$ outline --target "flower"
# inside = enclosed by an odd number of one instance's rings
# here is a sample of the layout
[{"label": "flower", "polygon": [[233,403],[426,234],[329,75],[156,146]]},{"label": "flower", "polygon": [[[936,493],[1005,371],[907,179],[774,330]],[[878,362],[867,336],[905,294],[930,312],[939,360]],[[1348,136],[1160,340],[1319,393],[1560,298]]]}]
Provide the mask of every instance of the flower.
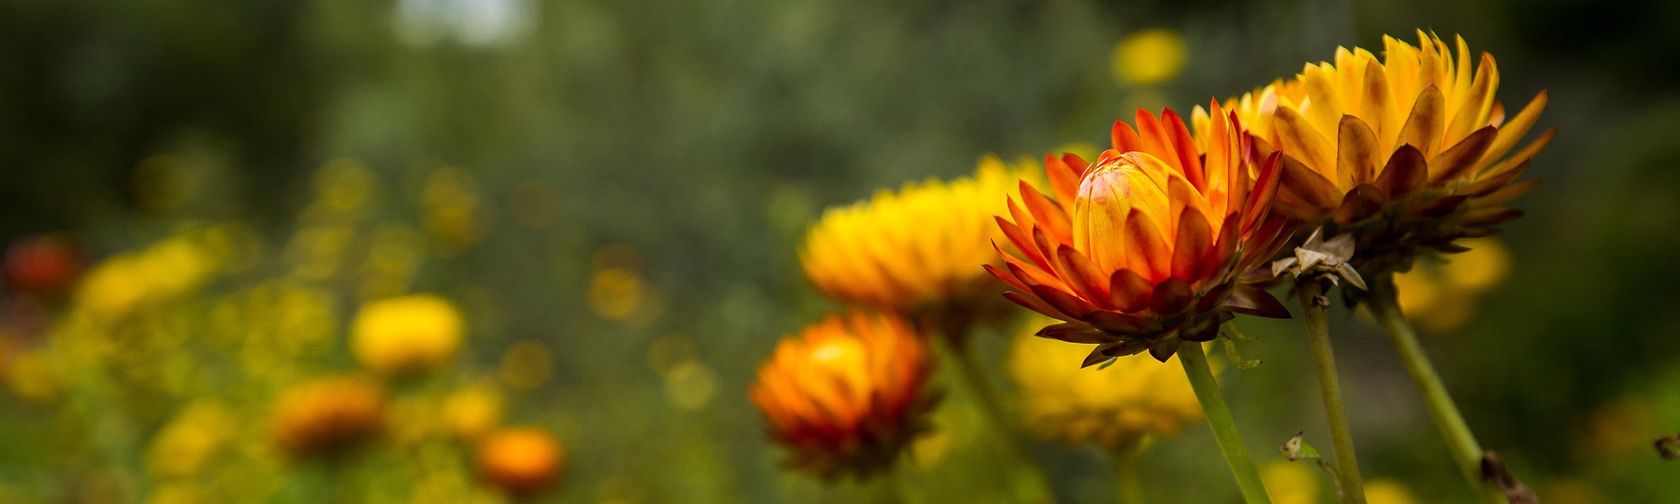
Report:
[{"label": "flower", "polygon": [[1263,466],[1261,477],[1269,495],[1275,504],[1313,504],[1319,502],[1321,487],[1320,475],[1309,464],[1287,461],[1274,461]]},{"label": "flower", "polygon": [[1509,251],[1496,237],[1461,239],[1457,245],[1468,250],[1444,257],[1445,262],[1415,261],[1409,270],[1395,274],[1393,280],[1396,286],[1400,308],[1409,320],[1427,329],[1435,331],[1448,331],[1462,327],[1469,322],[1485,294],[1500,284],[1509,273],[1510,266]]},{"label": "flower", "polygon": [[989,242],[1002,237],[991,225],[988,217],[1002,211],[1004,197],[1024,170],[1013,169],[994,156],[983,157],[974,175],[950,181],[931,180],[907,184],[895,192],[882,190],[869,200],[827,210],[807,234],[799,255],[806,275],[819,290],[838,300],[906,313],[971,300],[994,299],[989,279],[977,266],[995,260]]},{"label": "flower", "polygon": [[[1075,444],[1090,442],[1109,450],[1123,449],[1149,435],[1175,435],[1188,423],[1201,419],[1202,410],[1185,375],[1174,368],[1139,359],[1120,360],[1103,369],[1068,366],[1069,361],[1083,357],[1085,351],[1079,347],[1023,334],[1014,341],[1007,368],[1018,387],[1025,415],[1023,424],[1036,435]],[[1047,320],[1034,316],[1034,329]]]},{"label": "flower", "polygon": [[1183,38],[1175,31],[1163,28],[1155,28],[1135,32],[1120,40],[1113,49],[1110,62],[1115,78],[1121,82],[1136,85],[1149,85],[1161,83],[1177,76],[1185,64],[1187,52]]},{"label": "flower", "polygon": [[379,386],[365,379],[349,376],[331,376],[311,380],[294,386],[283,393],[275,405],[272,418],[275,439],[283,449],[294,456],[308,456],[338,451],[371,437],[382,429],[385,394]]},{"label": "flower", "polygon": [[1413,495],[1409,488],[1395,480],[1383,478],[1377,478],[1366,482],[1364,487],[1368,504],[1412,504],[1418,501]]},{"label": "flower", "polygon": [[488,386],[476,385],[461,388],[448,394],[443,401],[443,417],[445,425],[451,435],[460,439],[474,439],[488,431],[502,420],[503,414],[503,398],[497,390]]},{"label": "flower", "polygon": [[1147,350],[1161,362],[1169,358],[1183,341],[1208,341],[1217,336],[1219,324],[1231,318],[1233,312],[1273,317],[1288,316],[1282,305],[1256,283],[1260,276],[1243,276],[1272,256],[1290,234],[1286,220],[1268,215],[1279,178],[1277,154],[1255,167],[1247,160],[1248,140],[1239,123],[1215,104],[1212,125],[1200,140],[1207,155],[1197,156],[1197,143],[1177,114],[1168,109],[1159,117],[1140,110],[1136,130],[1124,122],[1115,122],[1112,147],[1089,165],[1075,155],[1045,159],[1054,199],[1022,182],[1019,197],[1008,200],[1009,216],[995,219],[1019,254],[1002,252],[1006,266],[985,268],[1014,289],[1004,295],[1029,309],[1065,321],[1039,331],[1041,336],[1098,346],[1085,358],[1085,365]]},{"label": "flower", "polygon": [[179,411],[153,438],[146,455],[147,467],[153,475],[177,477],[195,475],[224,448],[235,434],[237,420],[232,411],[217,403],[205,399],[193,403]]},{"label": "flower", "polygon": [[[1506,208],[1506,203],[1535,186],[1537,181],[1514,182],[1535,155],[1550,142],[1556,130],[1549,130],[1513,152],[1548,102],[1544,91],[1509,119],[1495,96],[1499,77],[1493,57],[1483,52],[1473,73],[1468,45],[1458,37],[1456,59],[1442,39],[1419,31],[1419,46],[1385,36],[1385,56],[1381,62],[1367,50],[1338,48],[1333,63],[1308,64],[1293,80],[1275,82],[1229,103],[1250,129],[1262,154],[1279,148],[1284,154],[1282,183],[1276,198],[1275,211],[1306,222],[1327,221],[1327,236],[1355,231],[1360,268],[1374,274],[1404,265],[1418,249],[1456,251],[1455,239],[1492,234],[1495,225],[1519,217],[1521,212]],[[1199,128],[1212,126],[1200,111],[1193,117]]]},{"label": "flower", "polygon": [[848,473],[861,478],[889,465],[909,441],[925,429],[925,417],[934,400],[925,388],[931,365],[924,344],[905,322],[891,316],[874,316],[857,313],[846,316],[833,316],[806,328],[800,336],[782,339],[770,358],[760,368],[749,395],[765,417],[771,437],[791,451],[788,466],[828,479]]},{"label": "flower", "polygon": [[477,446],[476,458],[479,474],[492,485],[512,495],[523,496],[534,494],[546,487],[564,471],[566,460],[563,448],[553,436],[540,429],[528,427],[504,428],[486,436]]},{"label": "flower", "polygon": [[3,269],[7,285],[16,291],[36,293],[55,294],[68,288],[82,269],[82,260],[77,247],[63,237],[52,235],[39,235],[14,241],[5,251]]},{"label": "flower", "polygon": [[379,300],[364,305],[358,313],[351,327],[351,344],[354,355],[367,368],[381,372],[396,372],[420,370],[437,366],[452,357],[460,345],[462,336],[462,317],[453,304],[438,296],[421,294]]}]

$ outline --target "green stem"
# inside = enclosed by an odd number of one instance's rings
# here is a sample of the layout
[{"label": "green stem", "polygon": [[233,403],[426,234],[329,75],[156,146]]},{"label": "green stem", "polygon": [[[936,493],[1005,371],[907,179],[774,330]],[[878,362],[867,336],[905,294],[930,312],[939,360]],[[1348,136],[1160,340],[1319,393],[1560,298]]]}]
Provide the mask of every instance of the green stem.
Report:
[{"label": "green stem", "polygon": [[1479,474],[1484,453],[1420,344],[1414,331],[1401,312],[1397,300],[1397,290],[1390,277],[1378,280],[1374,285],[1375,291],[1367,305],[1375,318],[1392,341],[1415,384],[1419,388],[1431,417],[1447,442],[1453,459],[1458,466],[1461,474],[1485,502],[1500,503],[1505,501],[1484,482]]},{"label": "green stem", "polygon": [[1140,458],[1148,443],[1148,439],[1139,439],[1130,444],[1113,451],[1111,458],[1112,460],[1118,500],[1119,504],[1143,504],[1145,501],[1138,469]]},{"label": "green stem", "polygon": [[1006,413],[993,389],[988,385],[970,348],[957,346],[951,341],[966,341],[964,334],[942,339],[950,361],[955,363],[958,379],[977,401],[984,422],[993,433],[993,438],[1003,443],[1011,464],[1016,467],[1012,485],[1019,499],[1031,502],[1049,502],[1053,501],[1048,479],[1032,461],[1013,427],[1006,420]]},{"label": "green stem", "polygon": [[1209,367],[1207,358],[1200,344],[1195,342],[1184,342],[1179,349],[1179,358],[1229,468],[1246,503],[1251,504],[1270,504],[1270,500],[1261,481],[1258,470],[1249,456],[1229,410],[1218,391],[1218,384]]},{"label": "green stem", "polygon": [[1357,504],[1366,502],[1352,436],[1343,401],[1327,319],[1327,301],[1324,297],[1324,288],[1316,279],[1308,279],[1297,284],[1300,305],[1304,314],[1308,342],[1313,357],[1333,444],[1341,502],[1348,504]]}]

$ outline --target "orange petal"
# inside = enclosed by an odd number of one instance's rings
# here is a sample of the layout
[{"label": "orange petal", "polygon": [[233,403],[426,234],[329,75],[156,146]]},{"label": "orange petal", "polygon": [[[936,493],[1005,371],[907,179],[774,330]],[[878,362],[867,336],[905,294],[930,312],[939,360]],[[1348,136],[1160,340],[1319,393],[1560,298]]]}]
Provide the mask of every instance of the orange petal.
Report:
[{"label": "orange petal", "polygon": [[1392,197],[1408,194],[1424,184],[1427,176],[1427,167],[1423,155],[1418,148],[1410,145],[1404,145],[1395,151],[1390,157],[1375,185]]},{"label": "orange petal", "polygon": [[1153,287],[1149,281],[1134,271],[1122,269],[1114,272],[1110,277],[1110,291],[1112,304],[1121,310],[1129,312],[1135,312],[1143,309],[1148,306]]},{"label": "orange petal", "polygon": [[1109,279],[1102,273],[1082,254],[1067,245],[1063,245],[1057,248],[1057,260],[1063,272],[1062,277],[1067,285],[1073,288],[1075,293],[1102,308],[1113,308],[1109,305]]},{"label": "orange petal", "polygon": [[1137,132],[1128,124],[1122,120],[1116,120],[1111,130],[1111,145],[1113,149],[1123,153],[1124,152],[1138,151],[1142,149],[1143,143],[1140,139]]},{"label": "orange petal", "polygon": [[1124,263],[1131,269],[1146,271],[1146,276],[1151,279],[1165,278],[1170,272],[1170,251],[1165,237],[1153,216],[1146,215],[1135,208],[1128,213],[1125,223],[1125,238],[1123,244]]},{"label": "orange petal", "polygon": [[1398,138],[1399,145],[1413,145],[1426,156],[1433,154],[1441,138],[1444,119],[1444,97],[1436,87],[1430,85],[1421,92]]},{"label": "orange petal", "polygon": [[1281,105],[1276,108],[1277,128],[1276,133],[1281,142],[1283,150],[1326,178],[1335,176],[1332,171],[1336,169],[1333,145],[1291,106]]},{"label": "orange petal", "polygon": [[1372,181],[1375,177],[1376,168],[1381,161],[1376,135],[1365,121],[1351,115],[1344,115],[1339,123],[1338,148],[1338,183],[1344,187],[1351,187]]},{"label": "orange petal", "polygon": [[1458,179],[1470,173],[1476,162],[1480,160],[1497,133],[1497,127],[1485,126],[1472,133],[1463,140],[1428,161],[1428,170],[1433,184],[1438,186]]},{"label": "orange petal", "polygon": [[1208,253],[1212,247],[1213,231],[1206,217],[1194,207],[1185,207],[1180,215],[1175,245],[1173,252],[1172,273],[1173,277],[1193,282],[1199,279],[1204,272],[1211,270],[1212,266],[1207,264]]}]

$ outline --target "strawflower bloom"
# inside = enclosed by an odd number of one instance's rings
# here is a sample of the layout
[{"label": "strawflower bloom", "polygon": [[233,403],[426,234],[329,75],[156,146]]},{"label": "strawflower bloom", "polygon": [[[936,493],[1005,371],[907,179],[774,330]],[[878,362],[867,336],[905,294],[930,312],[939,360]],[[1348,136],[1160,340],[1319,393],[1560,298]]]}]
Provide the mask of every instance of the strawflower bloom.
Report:
[{"label": "strawflower bloom", "polygon": [[1039,335],[1066,341],[1098,345],[1085,359],[1085,365],[1148,350],[1154,358],[1165,362],[1184,341],[1207,341],[1217,337],[1219,325],[1237,313],[1274,317],[1288,316],[1282,305],[1259,285],[1257,275],[1245,275],[1274,254],[1291,232],[1286,220],[1269,215],[1279,178],[1279,157],[1275,154],[1256,165],[1246,155],[1252,148],[1237,119],[1213,103],[1213,120],[1200,140],[1206,156],[1198,155],[1197,143],[1178,115],[1169,109],[1159,117],[1140,110],[1136,129],[1120,120],[1113,128],[1113,146],[1089,165],[1074,155],[1045,159],[1054,199],[1022,182],[1019,197],[1008,201],[1009,216],[995,219],[1019,254],[1004,252],[1005,267],[985,266],[988,271],[1014,288],[1005,297],[1064,323],[1046,327]]},{"label": "strawflower bloom", "polygon": [[800,336],[785,338],[762,366],[749,395],[765,417],[769,436],[790,450],[788,466],[827,479],[849,474],[861,478],[888,467],[915,436],[926,429],[926,415],[936,399],[926,388],[931,365],[925,345],[908,324],[892,316],[875,316],[856,313],[846,316],[834,316],[806,328]]},{"label": "strawflower bloom", "polygon": [[289,454],[300,457],[330,453],[349,447],[371,437],[383,429],[384,421],[385,393],[379,386],[363,378],[344,376],[334,376],[314,379],[295,386],[283,393],[275,405],[272,420],[275,440]]},{"label": "strawflower bloom", "polygon": [[[1534,156],[1552,140],[1554,129],[1517,148],[1548,102],[1543,91],[1510,118],[1495,95],[1500,79],[1493,56],[1483,52],[1472,71],[1472,55],[1462,37],[1456,40],[1457,57],[1439,37],[1419,31],[1417,47],[1387,36],[1382,61],[1367,50],[1338,48],[1333,63],[1308,64],[1294,79],[1272,83],[1228,103],[1256,138],[1261,153],[1277,149],[1285,153],[1282,182],[1275,203],[1276,212],[1307,222],[1322,222],[1328,226],[1326,237],[1352,231],[1357,237],[1357,267],[1371,275],[1403,267],[1418,250],[1460,251],[1455,239],[1492,234],[1496,225],[1522,215],[1505,205],[1538,183],[1533,180],[1516,182]],[[1199,112],[1193,121],[1204,127],[1212,126]]]},{"label": "strawflower bloom", "polygon": [[431,295],[410,295],[371,302],[361,308],[352,324],[351,333],[351,346],[356,359],[368,368],[380,372],[397,372],[427,369],[437,366],[451,358],[460,346],[463,329],[462,317],[453,304],[442,298]]},{"label": "strawflower bloom", "polygon": [[880,190],[869,200],[827,210],[818,222],[810,228],[799,254],[806,275],[820,291],[838,300],[905,314],[918,314],[930,310],[993,301],[1001,288],[977,268],[996,259],[990,243],[1001,237],[988,217],[1003,211],[1003,198],[1027,170],[1012,168],[996,157],[983,157],[974,175],[950,181],[932,180],[907,184],[896,191]]},{"label": "strawflower bloom", "polygon": [[510,495],[527,496],[537,493],[547,487],[564,472],[566,461],[564,450],[556,438],[541,429],[527,427],[504,428],[489,434],[478,444],[476,458],[478,471],[487,482]]},{"label": "strawflower bloom", "polygon": [[1163,366],[1145,359],[1121,359],[1104,369],[1070,366],[1068,362],[1085,356],[1082,347],[1023,334],[1014,342],[1007,369],[1018,387],[1022,402],[1025,427],[1039,437],[1064,441],[1074,445],[1091,443],[1110,451],[1123,450],[1150,436],[1177,435],[1187,423],[1202,421],[1202,410],[1185,375],[1176,366]]}]

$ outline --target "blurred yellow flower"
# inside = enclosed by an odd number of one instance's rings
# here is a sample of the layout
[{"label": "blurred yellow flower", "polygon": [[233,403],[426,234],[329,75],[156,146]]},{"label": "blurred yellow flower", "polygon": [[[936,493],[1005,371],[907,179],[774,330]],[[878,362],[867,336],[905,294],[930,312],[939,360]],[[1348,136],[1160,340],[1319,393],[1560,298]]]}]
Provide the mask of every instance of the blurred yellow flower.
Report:
[{"label": "blurred yellow flower", "polygon": [[10,356],[10,363],[4,367],[6,382],[12,392],[22,398],[34,401],[46,401],[57,396],[61,387],[59,371],[51,359],[51,355],[46,348],[31,348]]},{"label": "blurred yellow flower", "polygon": [[995,156],[983,156],[974,175],[950,181],[930,180],[907,184],[896,191],[880,190],[869,200],[830,209],[809,229],[799,254],[806,276],[824,293],[842,301],[865,304],[879,309],[906,312],[975,300],[992,301],[1002,289],[980,269],[981,265],[997,262],[993,241],[1002,242],[1003,236],[994,223],[993,216],[1007,212],[1007,196],[1023,177],[1032,177],[1029,161],[1012,168]]},{"label": "blurred yellow flower", "polygon": [[1110,63],[1115,78],[1122,83],[1143,86],[1161,83],[1178,75],[1187,60],[1187,50],[1183,38],[1174,30],[1163,28],[1152,28],[1131,33],[1119,41],[1112,50]]},{"label": "blurred yellow flower", "polygon": [[460,439],[475,439],[500,423],[503,415],[503,399],[500,393],[488,386],[479,385],[462,388],[452,392],[444,399],[443,414],[444,420],[451,434]]},{"label": "blurred yellow flower", "polygon": [[604,318],[618,320],[625,320],[635,313],[643,298],[643,284],[639,275],[632,270],[621,268],[605,268],[594,273],[589,290],[589,306],[594,313]]},{"label": "blurred yellow flower", "polygon": [[1364,484],[1367,504],[1412,504],[1419,502],[1405,485],[1390,479],[1377,478],[1368,480]]},{"label": "blurred yellow flower", "polygon": [[216,455],[235,433],[238,418],[224,406],[212,401],[202,400],[190,404],[177,413],[153,438],[147,453],[147,467],[154,475],[180,477],[196,474]]},{"label": "blurred yellow flower", "polygon": [[1030,328],[1015,338],[1007,367],[1020,391],[1027,428],[1039,437],[1062,440],[1072,444],[1092,443],[1108,450],[1123,448],[1149,435],[1176,435],[1187,423],[1201,420],[1202,411],[1185,376],[1175,365],[1165,365],[1146,359],[1119,359],[1105,369],[1077,365],[1089,351],[1088,347],[1031,335],[1032,330],[1052,322],[1036,316],[1029,324]]},{"label": "blurred yellow flower", "polygon": [[1400,306],[1408,319],[1428,330],[1442,332],[1460,328],[1470,321],[1482,297],[1503,282],[1510,269],[1510,252],[1497,238],[1461,239],[1457,245],[1470,249],[1464,252],[1442,256],[1444,262],[1414,261],[1411,270],[1394,275]]},{"label": "blurred yellow flower", "polygon": [[667,397],[680,409],[692,411],[705,407],[712,400],[716,386],[716,375],[710,366],[696,360],[690,360],[677,365],[664,375]]},{"label": "blurred yellow flower", "polygon": [[1263,466],[1261,476],[1265,487],[1274,504],[1318,504],[1322,486],[1320,470],[1306,462],[1274,461]]},{"label": "blurred yellow flower", "polygon": [[215,258],[200,246],[191,235],[176,235],[162,240],[139,252],[115,255],[97,264],[84,276],[76,294],[76,303],[107,322],[120,319],[146,303],[152,303],[180,296],[196,288],[212,274],[216,267]]},{"label": "blurred yellow flower", "polygon": [[566,464],[565,454],[557,439],[543,430],[529,427],[515,427],[501,430],[487,435],[478,445],[476,458],[479,472],[492,485],[511,495],[528,496],[538,492],[546,487],[564,472]]},{"label": "blurred yellow flower", "polygon": [[782,339],[769,359],[759,369],[758,378],[748,393],[768,422],[768,434],[791,451],[787,466],[827,479],[849,474],[862,478],[889,466],[925,426],[926,415],[933,401],[925,387],[931,366],[923,341],[902,319],[856,313],[846,316],[836,315],[807,327],[799,336]]},{"label": "blurred yellow flower", "polygon": [[358,313],[351,327],[352,351],[360,363],[369,369],[381,372],[399,372],[429,369],[438,366],[452,357],[461,344],[463,324],[461,315],[454,305],[447,300],[434,295],[418,294],[375,301],[364,305]]},{"label": "blurred yellow flower", "polygon": [[498,376],[502,382],[515,389],[528,390],[536,388],[546,382],[552,370],[552,357],[548,347],[538,340],[527,339],[516,342],[507,349],[500,362]]},{"label": "blurred yellow flower", "polygon": [[370,437],[382,429],[385,403],[385,392],[370,380],[352,376],[332,376],[318,378],[295,385],[283,393],[275,403],[271,419],[275,441],[289,454],[299,457],[325,454],[346,448]]}]

